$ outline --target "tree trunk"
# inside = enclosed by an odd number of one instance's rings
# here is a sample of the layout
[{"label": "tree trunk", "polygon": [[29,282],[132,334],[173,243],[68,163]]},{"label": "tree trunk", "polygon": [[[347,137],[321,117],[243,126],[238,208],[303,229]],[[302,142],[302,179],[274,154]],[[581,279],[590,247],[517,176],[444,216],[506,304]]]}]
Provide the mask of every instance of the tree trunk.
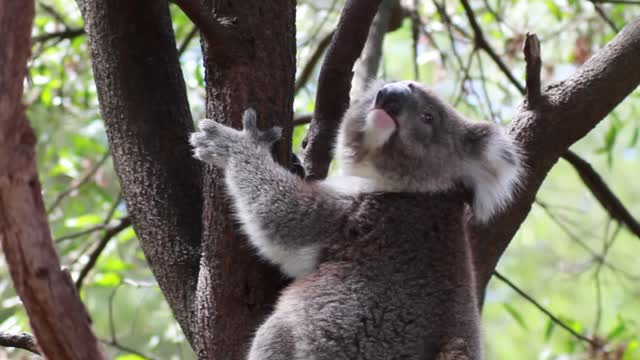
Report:
[{"label": "tree trunk", "polygon": [[[217,19],[225,18],[236,19],[234,30],[243,35],[243,42],[234,46],[244,46],[243,56],[224,62],[219,61],[205,44],[203,48],[205,61],[207,92],[206,117],[240,128],[241,113],[249,106],[257,110],[260,127],[264,129],[276,125],[283,127],[283,139],[279,143],[276,150],[277,159],[286,166],[290,155],[291,139],[291,127],[295,66],[295,2],[290,0],[267,1],[261,0],[247,0],[239,2],[210,1],[211,8]],[[283,277],[275,268],[260,261],[244,237],[239,235],[230,215],[220,171],[209,167],[205,173],[204,200],[203,259],[198,280],[197,319],[196,329],[199,335],[196,350],[200,358],[214,359],[240,359],[244,357],[252,334],[263,318],[270,312],[278,292],[284,285]]]},{"label": "tree trunk", "polygon": [[200,257],[202,197],[201,192],[201,166],[191,155],[191,150],[187,140],[193,126],[178,58],[167,2],[152,0],[116,0],[112,1],[92,0],[79,0],[89,38],[93,70],[98,92],[101,112],[106,125],[114,163],[133,225],[147,260],[176,318],[188,339],[193,343],[194,306]]},{"label": "tree trunk", "polygon": [[21,100],[31,42],[30,34],[34,13],[34,2],[29,0],[0,2],[0,84],[0,241],[15,288],[29,316],[30,324],[42,355],[49,359],[103,359],[102,350],[90,327],[90,320],[68,273],[63,271],[53,245],[42,198],[36,167],[35,154],[35,135],[25,115]]}]

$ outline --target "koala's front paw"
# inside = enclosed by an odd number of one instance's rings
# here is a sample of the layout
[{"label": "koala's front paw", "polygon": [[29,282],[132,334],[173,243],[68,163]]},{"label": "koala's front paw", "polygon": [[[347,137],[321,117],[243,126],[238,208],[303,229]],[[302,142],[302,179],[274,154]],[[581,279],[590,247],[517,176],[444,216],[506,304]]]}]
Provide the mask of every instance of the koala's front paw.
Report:
[{"label": "koala's front paw", "polygon": [[256,148],[270,148],[281,136],[281,128],[275,127],[265,131],[258,130],[257,125],[256,114],[253,109],[247,109],[243,115],[243,131],[239,131],[206,118],[198,124],[200,131],[193,133],[190,137],[190,142],[194,149],[194,156],[202,161],[213,164],[220,168],[225,168],[231,160],[235,157],[254,154]]},{"label": "koala's front paw", "polygon": [[200,131],[192,133],[190,137],[190,142],[194,149],[194,156],[199,159],[205,162],[216,165],[218,167],[223,168],[226,166],[232,155],[234,147],[242,146],[241,143],[242,134],[238,131],[209,119],[203,119],[198,125]]}]

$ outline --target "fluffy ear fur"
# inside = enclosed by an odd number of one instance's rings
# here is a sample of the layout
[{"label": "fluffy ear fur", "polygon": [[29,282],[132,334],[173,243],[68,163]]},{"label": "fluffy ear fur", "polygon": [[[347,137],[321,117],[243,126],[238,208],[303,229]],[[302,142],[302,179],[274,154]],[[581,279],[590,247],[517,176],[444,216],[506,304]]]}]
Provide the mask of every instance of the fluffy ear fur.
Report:
[{"label": "fluffy ear fur", "polygon": [[497,126],[490,123],[475,123],[471,131],[471,142],[465,168],[465,183],[474,191],[472,206],[476,222],[486,223],[498,212],[508,205],[519,186],[523,172],[523,167],[520,150],[516,143]]}]

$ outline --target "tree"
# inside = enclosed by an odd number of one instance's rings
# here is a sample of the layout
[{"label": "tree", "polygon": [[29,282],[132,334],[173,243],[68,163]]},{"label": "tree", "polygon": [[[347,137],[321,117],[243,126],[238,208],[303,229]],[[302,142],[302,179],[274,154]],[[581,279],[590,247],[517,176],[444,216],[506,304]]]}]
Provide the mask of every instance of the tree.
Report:
[{"label": "tree", "polygon": [[[111,151],[129,215],[122,227],[131,221],[148,262],[182,330],[200,358],[241,358],[251,332],[269,311],[284,282],[274,269],[259,261],[245,245],[231,219],[217,170],[203,167],[191,157],[187,139],[193,125],[167,3],[148,0],[134,2],[79,0],[90,45],[92,66]],[[568,79],[541,88],[539,43],[535,36],[526,36],[527,82],[523,87],[491,46],[469,2],[462,0],[462,7],[470,28],[464,30],[475,46],[472,55],[480,51],[487,53],[517,89],[527,94],[514,116],[509,132],[524,146],[528,174],[515,203],[486,226],[470,228],[480,300],[499,259],[530,210],[544,178],[561,156],[572,164],[612,217],[637,234],[637,223],[588,164],[567,148],[584,136],[640,83],[640,22],[633,21]],[[175,1],[202,33],[206,88],[206,116],[239,126],[240,112],[250,104],[262,115],[262,127],[282,125],[286,141],[282,141],[275,153],[283,165],[290,166],[295,67],[295,2],[287,1],[202,2],[193,0]],[[362,49],[379,2],[351,0],[346,3],[320,71],[314,114],[306,140],[304,163],[308,178],[323,178],[329,169],[331,144],[338,122],[348,103],[352,66]],[[456,23],[446,20],[446,9],[435,1],[446,25],[455,27]],[[595,347],[600,346],[595,339],[583,337]],[[17,287],[28,309],[24,291]]]}]

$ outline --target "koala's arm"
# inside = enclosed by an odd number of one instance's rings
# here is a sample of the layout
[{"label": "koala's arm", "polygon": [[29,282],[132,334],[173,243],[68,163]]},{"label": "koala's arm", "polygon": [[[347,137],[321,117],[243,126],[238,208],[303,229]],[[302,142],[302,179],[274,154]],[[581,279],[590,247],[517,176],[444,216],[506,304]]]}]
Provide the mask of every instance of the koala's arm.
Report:
[{"label": "koala's arm", "polygon": [[349,205],[350,199],[334,192],[327,186],[319,182],[308,182],[293,174],[275,162],[270,153],[270,146],[280,138],[280,129],[275,128],[262,132],[257,129],[255,112],[248,110],[243,115],[244,130],[239,131],[210,120],[203,120],[199,125],[200,131],[193,134],[190,140],[196,157],[203,161],[224,169],[226,188],[231,197],[236,214],[251,242],[265,258],[280,266],[283,272],[292,277],[304,276],[315,268],[323,243],[337,227],[341,216]]}]

